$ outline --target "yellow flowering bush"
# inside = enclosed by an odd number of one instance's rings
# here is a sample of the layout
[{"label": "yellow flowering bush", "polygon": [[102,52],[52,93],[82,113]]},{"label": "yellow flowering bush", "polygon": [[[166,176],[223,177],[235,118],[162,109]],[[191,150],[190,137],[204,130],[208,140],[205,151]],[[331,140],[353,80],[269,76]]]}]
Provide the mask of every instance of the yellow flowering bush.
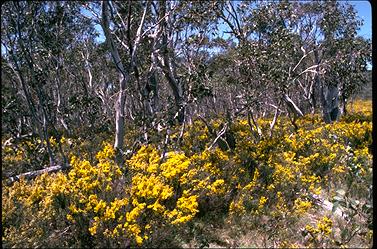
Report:
[{"label": "yellow flowering bush", "polygon": [[365,121],[370,122],[372,121],[372,101],[368,100],[361,100],[359,99],[354,101],[347,103],[347,108],[348,112],[347,115],[341,116],[341,120],[348,122],[357,121],[357,122],[361,122]]},{"label": "yellow flowering bush", "polygon": [[[310,201],[313,196],[318,197],[324,192],[332,194],[339,188],[345,188],[350,190],[350,195],[357,199],[364,198],[371,194],[372,172],[372,158],[370,149],[372,126],[370,120],[366,117],[362,119],[344,117],[338,122],[331,124],[324,124],[319,115],[308,115],[296,121],[299,128],[296,132],[286,119],[282,118],[277,122],[271,138],[266,130],[266,120],[257,120],[264,134],[260,140],[255,140],[253,133],[248,125],[247,120],[241,120],[234,126],[237,142],[234,158],[239,165],[249,165],[250,160],[254,162],[252,173],[259,177],[253,185],[253,190],[243,194],[245,185],[239,185],[240,190],[231,204],[229,213],[239,213],[243,215],[247,209],[255,215],[258,214],[264,200],[262,196],[268,198],[267,207],[271,216],[275,217],[304,216],[314,208],[315,204]],[[371,114],[363,110],[362,116]]]},{"label": "yellow flowering bush", "polygon": [[[11,245],[17,247],[30,247],[51,246],[57,242],[51,231],[59,232],[66,228],[66,224],[64,221],[65,212],[61,210],[67,207],[67,200],[63,197],[69,190],[66,176],[62,173],[55,173],[50,175],[44,174],[38,177],[33,182],[27,182],[24,178],[10,186],[3,186],[2,197],[3,202],[2,209],[3,242],[6,247]],[[68,246],[65,242],[61,240],[60,246]],[[61,222],[56,222],[58,220]]]},{"label": "yellow flowering bush", "polygon": [[187,131],[184,132],[183,137],[181,148],[186,153],[191,155],[198,152],[203,151],[208,143],[209,143],[211,139],[209,135],[208,129],[204,123],[200,120],[195,120],[193,124],[192,125],[188,127]]},{"label": "yellow flowering bush", "polygon": [[303,200],[301,198],[297,198],[294,203],[294,207],[295,213],[296,213],[300,215],[307,213],[308,211],[312,206],[312,205],[311,201]]},{"label": "yellow flowering bush", "polygon": [[[47,151],[45,146],[46,142],[42,143],[40,139],[35,137],[30,137],[25,138],[17,143],[7,142],[3,141],[2,152],[2,166],[3,174],[11,176],[19,174],[27,171],[39,169],[44,165],[49,164]],[[58,153],[56,142],[50,145],[54,153]],[[54,139],[50,137],[50,141],[54,141]]]},{"label": "yellow flowering bush", "polygon": [[326,216],[325,216],[320,220],[318,220],[316,228],[310,225],[306,225],[305,228],[304,233],[309,235],[308,240],[309,244],[309,246],[313,246],[318,247],[318,246],[329,242],[331,237],[330,237],[332,233],[332,229],[333,223],[331,219]]},{"label": "yellow flowering bush", "polygon": [[[288,118],[282,117],[277,121],[273,133],[269,133],[270,117],[256,120],[262,132],[261,136],[251,129],[246,119],[235,120],[228,130],[234,134],[236,145],[234,150],[223,151],[216,145],[208,149],[213,139],[203,121],[196,121],[184,131],[180,146],[169,144],[163,156],[159,144],[141,145],[138,150],[127,156],[122,169],[115,161],[115,150],[109,143],[104,142],[101,149],[95,153],[92,147],[99,146],[86,140],[61,137],[63,149],[69,156],[70,168],[58,173],[40,175],[32,180],[22,179],[9,186],[3,182],[2,205],[3,242],[6,247],[103,247],[156,246],[163,239],[179,240],[181,235],[196,229],[198,223],[220,217],[230,220],[234,218],[251,217],[254,228],[271,235],[278,245],[295,246],[334,246],[333,238],[345,243],[349,243],[335,232],[340,221],[327,214],[319,214],[316,199],[325,198],[334,203],[335,208],[341,206],[346,210],[350,222],[366,235],[356,235],[369,241],[372,212],[371,201],[373,172],[371,151],[372,135],[372,124],[369,118],[371,113],[359,106],[355,105],[360,111],[351,110],[349,115],[332,124],[323,124],[320,115],[307,115],[297,120],[298,130],[294,129]],[[24,148],[29,147],[30,151],[44,153],[43,146],[24,141],[18,146],[3,146],[3,158],[10,167],[23,163],[29,163],[30,157]],[[306,237],[297,244],[288,242],[284,237],[292,231],[284,230],[287,224],[294,227],[300,225]],[[316,224],[308,222],[308,217],[322,215]],[[55,153],[59,139],[51,137],[50,141]],[[220,128],[220,121],[209,122],[217,132]],[[132,136],[137,137],[136,131],[132,131]],[[347,211],[351,206],[355,212]]]},{"label": "yellow flowering bush", "polygon": [[[167,220],[172,224],[182,223],[191,220],[199,210],[199,203],[203,202],[206,196],[214,197],[220,195],[224,195],[226,191],[226,184],[223,175],[221,163],[223,163],[229,158],[224,153],[217,149],[211,152],[207,151],[189,158],[182,153],[172,152],[167,153],[165,161],[160,163],[160,156],[156,149],[150,146],[144,146],[127,162],[133,176],[132,181],[132,196],[136,196],[141,201],[152,200],[146,204],[159,212],[164,214]],[[176,199],[176,206],[172,205],[170,199]],[[182,208],[183,203],[187,204],[188,208]]]}]

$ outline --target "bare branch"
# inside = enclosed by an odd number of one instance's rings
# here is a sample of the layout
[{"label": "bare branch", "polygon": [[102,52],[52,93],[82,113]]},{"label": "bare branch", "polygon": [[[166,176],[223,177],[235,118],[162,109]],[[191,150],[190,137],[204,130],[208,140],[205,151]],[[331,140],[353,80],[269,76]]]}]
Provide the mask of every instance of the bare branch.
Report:
[{"label": "bare branch", "polygon": [[[293,71],[295,71],[300,64],[304,58],[306,58],[309,54],[314,52],[314,50],[313,50],[308,53],[307,54],[305,50],[302,51],[304,51],[304,55],[302,57],[296,65],[292,70]],[[301,48],[303,49],[302,46]]]},{"label": "bare branch", "polygon": [[303,113],[302,112],[289,96],[286,94],[283,95],[283,96],[288,106],[295,114],[299,116],[303,116]]},{"label": "bare branch", "polygon": [[275,112],[274,117],[270,125],[270,137],[272,137],[274,127],[276,123],[279,113],[279,108],[276,108]]},{"label": "bare branch", "polygon": [[167,17],[174,12],[174,10],[178,7],[174,6],[173,8],[162,17],[153,25],[151,26],[147,29],[141,34],[141,37],[143,37],[150,31],[157,26]]},{"label": "bare branch", "polygon": [[142,28],[144,25],[145,20],[147,11],[150,5],[150,1],[148,1],[144,9],[143,15],[139,26],[137,30],[136,37],[134,43],[133,49],[131,57],[131,63],[134,64],[135,62],[136,55],[137,49],[140,43],[141,38],[141,34]]},{"label": "bare branch", "polygon": [[29,180],[34,178],[45,173],[51,173],[59,171],[63,169],[68,168],[71,166],[69,165],[56,165],[44,169],[28,172],[17,175],[13,177],[9,177],[8,179],[8,183],[10,184],[21,179],[22,178],[28,179]]},{"label": "bare branch", "polygon": [[219,138],[220,139],[222,135],[226,132],[227,127],[227,123],[225,123],[224,127],[222,129],[218,134],[217,136],[212,143],[206,150],[210,150],[217,142]]}]

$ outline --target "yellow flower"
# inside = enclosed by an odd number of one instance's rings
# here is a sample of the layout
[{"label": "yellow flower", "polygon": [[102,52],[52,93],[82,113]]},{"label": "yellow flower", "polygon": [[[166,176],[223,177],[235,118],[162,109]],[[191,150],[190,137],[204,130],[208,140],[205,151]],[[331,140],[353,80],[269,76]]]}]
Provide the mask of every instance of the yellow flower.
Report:
[{"label": "yellow flower", "polygon": [[331,226],[332,228],[332,223],[331,219],[330,219],[326,216],[324,216],[322,220],[317,223],[318,230],[326,235],[329,235],[332,231]]},{"label": "yellow flower", "polygon": [[66,216],[67,220],[73,222],[74,220],[71,214],[67,214]]},{"label": "yellow flower", "polygon": [[89,231],[91,235],[95,235],[97,231],[97,225],[93,225],[93,226],[89,228]]},{"label": "yellow flower", "polygon": [[101,202],[97,202],[99,203],[95,206],[94,211],[95,212],[97,213],[98,212],[102,210],[106,207],[106,203],[102,200],[99,201]]},{"label": "yellow flower", "polygon": [[315,234],[319,232],[320,231],[316,229],[309,225],[306,225],[305,228],[305,230],[312,234]]},{"label": "yellow flower", "polygon": [[143,242],[143,238],[139,236],[136,236],[135,239],[136,239],[136,243],[140,246]]},{"label": "yellow flower", "polygon": [[344,167],[346,166],[340,165],[338,166],[336,166],[332,169],[334,173],[344,173],[346,168]]},{"label": "yellow flower", "polygon": [[262,196],[259,201],[258,209],[261,210],[264,206],[267,201],[268,198],[267,198],[263,196]]},{"label": "yellow flower", "polygon": [[231,215],[236,214],[242,214],[246,212],[245,206],[243,205],[243,201],[241,200],[237,200],[239,201],[232,201],[229,208],[229,211]]},{"label": "yellow flower", "polygon": [[304,201],[300,199],[302,198],[299,198],[295,200],[294,205],[295,211],[299,214],[303,214],[307,212],[312,206],[312,205],[310,201]]}]

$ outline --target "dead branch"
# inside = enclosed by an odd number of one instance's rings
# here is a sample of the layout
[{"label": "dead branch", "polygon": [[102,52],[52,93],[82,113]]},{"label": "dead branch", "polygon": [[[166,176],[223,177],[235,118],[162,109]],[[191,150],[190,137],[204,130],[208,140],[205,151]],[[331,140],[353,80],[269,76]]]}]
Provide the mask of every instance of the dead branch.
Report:
[{"label": "dead branch", "polygon": [[70,165],[57,165],[53,166],[39,170],[33,171],[28,172],[24,173],[11,177],[8,178],[7,181],[8,184],[12,184],[12,183],[21,179],[22,178],[29,180],[34,178],[45,173],[53,173],[70,167]]},{"label": "dead branch", "polygon": [[274,127],[276,123],[277,119],[279,115],[279,110],[277,107],[276,109],[273,120],[272,121],[270,125],[270,137],[272,137]]},{"label": "dead branch", "polygon": [[[248,123],[252,132],[257,134],[258,135],[258,139],[261,139],[262,135],[262,132],[257,122],[254,118],[254,116],[252,112],[250,111],[248,111],[247,114]],[[254,130],[253,125],[255,126],[256,130],[256,131]]]},{"label": "dead branch", "polygon": [[302,115],[303,117],[303,113],[302,112],[299,108],[287,94],[284,94],[284,99],[288,106],[295,114],[296,115],[301,117]]},{"label": "dead branch", "polygon": [[[224,126],[218,134],[217,136],[212,143],[207,149],[208,150],[210,150],[217,142],[226,131],[227,127],[227,123],[226,122]],[[226,140],[222,139],[225,143],[226,142],[226,143],[229,149],[229,146],[226,141]]]}]

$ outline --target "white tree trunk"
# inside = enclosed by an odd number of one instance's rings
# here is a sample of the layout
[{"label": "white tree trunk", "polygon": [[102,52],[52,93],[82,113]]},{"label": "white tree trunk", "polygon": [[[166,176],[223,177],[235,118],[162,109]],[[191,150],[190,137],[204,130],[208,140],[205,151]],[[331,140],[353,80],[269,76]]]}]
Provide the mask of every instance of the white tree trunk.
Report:
[{"label": "white tree trunk", "polygon": [[116,114],[115,121],[116,127],[114,147],[122,151],[124,142],[123,141],[125,132],[124,127],[124,123],[125,123],[124,119],[125,97],[125,90],[129,77],[128,73],[125,70],[122,62],[120,58],[119,53],[112,38],[109,26],[109,9],[108,2],[104,1],[102,4],[102,20],[101,25],[105,35],[107,44],[108,44],[113,60],[120,75],[120,87],[117,101],[115,107]]}]

